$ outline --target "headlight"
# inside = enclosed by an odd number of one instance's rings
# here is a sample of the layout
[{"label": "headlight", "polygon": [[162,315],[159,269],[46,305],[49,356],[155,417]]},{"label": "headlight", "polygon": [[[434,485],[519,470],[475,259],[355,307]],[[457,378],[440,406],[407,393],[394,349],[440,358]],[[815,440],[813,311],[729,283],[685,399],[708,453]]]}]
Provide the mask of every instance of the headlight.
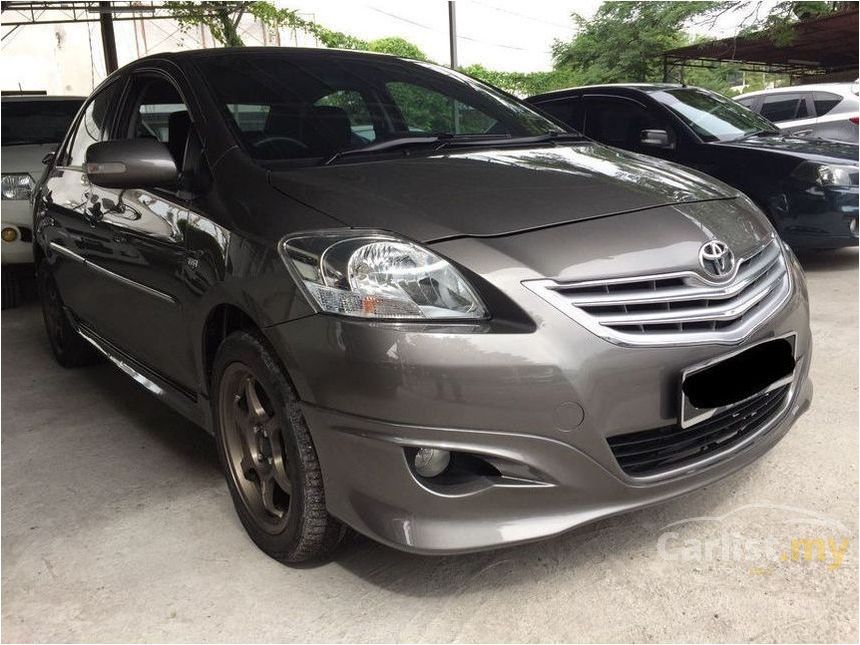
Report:
[{"label": "headlight", "polygon": [[280,253],[298,281],[321,311],[364,318],[413,320],[444,319],[474,320],[487,318],[487,311],[479,297],[459,272],[450,263],[426,248],[384,233],[353,231],[301,235],[283,240],[279,246]]},{"label": "headlight", "polygon": [[813,162],[803,162],[793,171],[792,176],[807,183],[813,183],[822,186],[850,187],[858,185],[858,167],[849,165],[827,164],[820,164]]},{"label": "headlight", "polygon": [[35,184],[32,178],[29,174],[2,174],[2,199],[7,200],[29,200],[33,188]]}]

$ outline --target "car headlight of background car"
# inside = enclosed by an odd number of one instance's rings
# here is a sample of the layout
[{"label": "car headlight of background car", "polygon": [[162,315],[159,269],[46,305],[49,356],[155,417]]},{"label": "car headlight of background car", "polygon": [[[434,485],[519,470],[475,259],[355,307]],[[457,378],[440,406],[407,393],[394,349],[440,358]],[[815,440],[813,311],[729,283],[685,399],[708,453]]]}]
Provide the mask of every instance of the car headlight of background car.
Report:
[{"label": "car headlight of background car", "polygon": [[803,162],[793,171],[792,176],[806,183],[816,184],[822,187],[849,187],[858,185],[858,174],[860,170],[855,166],[847,165],[823,164],[812,162]]},{"label": "car headlight of background car", "polygon": [[25,173],[11,173],[2,175],[2,200],[29,200],[35,183],[31,176]]},{"label": "car headlight of background car", "polygon": [[279,246],[280,253],[297,280],[321,311],[362,318],[412,320],[442,319],[479,320],[487,318],[487,310],[476,292],[454,266],[428,249],[386,233],[353,231],[304,234],[283,240]]}]

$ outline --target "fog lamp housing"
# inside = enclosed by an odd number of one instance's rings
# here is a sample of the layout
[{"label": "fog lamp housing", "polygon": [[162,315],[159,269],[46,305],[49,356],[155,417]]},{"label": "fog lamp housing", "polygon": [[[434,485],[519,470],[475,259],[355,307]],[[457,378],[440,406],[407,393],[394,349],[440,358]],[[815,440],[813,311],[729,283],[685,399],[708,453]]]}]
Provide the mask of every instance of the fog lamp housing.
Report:
[{"label": "fog lamp housing", "polygon": [[451,453],[446,450],[426,447],[417,449],[413,458],[413,465],[417,474],[423,477],[431,478],[442,474],[448,467],[451,461]]},{"label": "fog lamp housing", "polygon": [[0,236],[2,236],[2,240],[6,242],[13,242],[18,239],[18,232],[15,228],[9,227],[4,227]]}]

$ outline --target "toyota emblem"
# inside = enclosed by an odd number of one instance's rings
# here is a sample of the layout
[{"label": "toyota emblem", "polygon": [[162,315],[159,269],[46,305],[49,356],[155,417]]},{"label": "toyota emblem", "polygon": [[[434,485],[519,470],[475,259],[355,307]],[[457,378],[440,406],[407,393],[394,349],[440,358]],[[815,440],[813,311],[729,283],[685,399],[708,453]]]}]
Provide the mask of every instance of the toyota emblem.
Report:
[{"label": "toyota emblem", "polygon": [[718,240],[712,240],[707,242],[700,248],[699,255],[699,262],[703,269],[710,275],[714,277],[722,278],[732,273],[735,262],[734,255],[725,242]]}]

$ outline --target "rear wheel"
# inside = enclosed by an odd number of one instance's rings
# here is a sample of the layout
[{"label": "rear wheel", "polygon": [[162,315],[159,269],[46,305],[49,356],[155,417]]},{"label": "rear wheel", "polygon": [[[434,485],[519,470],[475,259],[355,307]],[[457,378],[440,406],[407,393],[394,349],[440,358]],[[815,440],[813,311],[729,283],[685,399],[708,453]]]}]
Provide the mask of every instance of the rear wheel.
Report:
[{"label": "rear wheel", "polygon": [[89,343],[82,338],[72,326],[65,311],[61,295],[53,276],[50,264],[44,258],[39,265],[37,275],[38,292],[42,308],[45,327],[54,356],[58,363],[64,367],[77,367],[95,363],[100,360],[99,355]]},{"label": "rear wheel", "polygon": [[295,563],[326,558],[343,538],[344,526],[327,512],[319,461],[295,394],[283,371],[263,342],[248,332],[234,332],[222,344],[215,358],[212,381],[213,405],[218,450],[227,481],[239,518],[253,541],[270,556],[285,563]]}]

